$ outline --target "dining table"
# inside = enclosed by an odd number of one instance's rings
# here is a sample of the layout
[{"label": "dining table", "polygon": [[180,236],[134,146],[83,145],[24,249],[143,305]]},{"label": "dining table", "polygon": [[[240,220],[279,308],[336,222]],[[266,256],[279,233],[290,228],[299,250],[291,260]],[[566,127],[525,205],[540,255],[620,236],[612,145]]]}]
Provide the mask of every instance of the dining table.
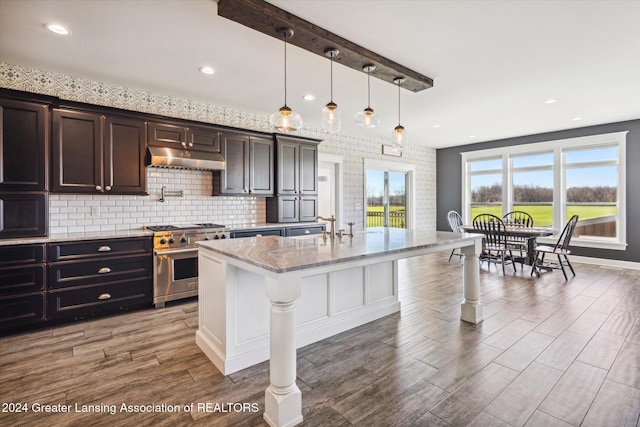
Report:
[{"label": "dining table", "polygon": [[[528,227],[505,224],[505,233],[508,241],[509,237],[520,238],[525,238],[527,243],[527,251],[526,256],[519,260],[518,258],[514,257],[516,261],[523,261],[523,264],[529,265],[533,265],[536,259],[536,253],[535,249],[537,245],[537,237],[546,237],[554,235],[557,231],[549,227]],[[478,230],[471,224],[464,224],[459,227],[460,231],[473,233],[476,232],[482,235],[482,232]]]}]

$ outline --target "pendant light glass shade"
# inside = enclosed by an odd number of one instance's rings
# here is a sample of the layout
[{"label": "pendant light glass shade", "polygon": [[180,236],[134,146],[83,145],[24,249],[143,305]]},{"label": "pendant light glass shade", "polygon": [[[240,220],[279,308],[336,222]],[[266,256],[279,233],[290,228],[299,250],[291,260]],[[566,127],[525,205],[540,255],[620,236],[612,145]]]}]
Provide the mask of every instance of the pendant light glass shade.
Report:
[{"label": "pendant light glass shade", "polygon": [[333,60],[339,53],[339,49],[329,48],[325,50],[325,55],[330,58],[331,75],[330,86],[331,89],[330,94],[330,102],[325,105],[322,110],[322,126],[323,130],[329,133],[336,133],[340,131],[341,123],[340,111],[336,103],[333,102]]},{"label": "pendant light glass shade", "polygon": [[367,72],[368,92],[368,104],[366,108],[362,111],[356,113],[354,117],[356,124],[365,128],[371,128],[375,127],[379,125],[381,120],[379,115],[370,107],[370,76],[371,72],[375,70],[375,65],[368,64],[363,67],[363,71]]},{"label": "pendant light glass shade", "polygon": [[302,117],[297,113],[292,111],[286,104],[287,96],[286,53],[287,39],[293,37],[294,31],[288,28],[280,28],[277,30],[284,41],[284,106],[280,108],[277,112],[271,114],[269,121],[271,126],[276,130],[280,132],[287,132],[296,131],[302,128],[303,122]]},{"label": "pendant light glass shade", "polygon": [[398,77],[393,80],[398,85],[398,124],[392,132],[391,137],[392,145],[395,149],[402,150],[406,147],[408,141],[408,137],[407,132],[404,127],[400,123],[400,85],[405,82],[405,77]]}]

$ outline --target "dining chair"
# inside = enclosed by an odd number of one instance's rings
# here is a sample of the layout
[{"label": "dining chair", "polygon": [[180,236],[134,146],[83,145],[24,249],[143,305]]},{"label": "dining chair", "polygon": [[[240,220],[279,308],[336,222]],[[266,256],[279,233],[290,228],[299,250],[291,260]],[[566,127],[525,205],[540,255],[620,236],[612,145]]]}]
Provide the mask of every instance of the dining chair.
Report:
[{"label": "dining chair", "polygon": [[[566,281],[568,278],[564,266],[567,265],[575,277],[575,272],[570,262],[568,257],[571,253],[569,249],[569,245],[578,220],[578,215],[573,215],[566,224],[555,245],[551,246],[540,245],[535,247],[535,261],[532,266],[531,274],[540,277],[540,269],[550,270],[553,269],[561,269]],[[545,261],[545,254],[553,254],[557,255],[557,262],[553,261]]]},{"label": "dining chair", "polygon": [[[462,219],[460,215],[457,211],[452,210],[447,213],[447,218],[451,231],[457,233],[461,233],[459,228],[463,223]],[[459,257],[463,259],[463,255],[460,248],[454,248],[451,252],[449,258],[449,262],[454,254]]]},{"label": "dining chair", "polygon": [[[534,222],[532,217],[529,213],[522,211],[513,211],[504,215],[503,219],[505,226],[518,227],[533,227]],[[523,254],[527,254],[528,244],[528,237],[515,236],[507,234],[507,245],[513,250],[517,250],[519,253],[519,257],[517,258],[520,262],[522,271],[524,265],[524,261],[526,258]]]},{"label": "dining chair", "polygon": [[[489,268],[492,261],[496,265],[499,261],[502,265],[503,274],[505,274],[505,264],[512,263],[515,273],[516,269],[510,247],[507,245],[506,236],[506,230],[505,225],[501,218],[491,214],[479,214],[473,220],[474,231],[484,234],[483,243],[483,250],[480,258],[487,261]],[[505,256],[508,252],[509,257]]]}]

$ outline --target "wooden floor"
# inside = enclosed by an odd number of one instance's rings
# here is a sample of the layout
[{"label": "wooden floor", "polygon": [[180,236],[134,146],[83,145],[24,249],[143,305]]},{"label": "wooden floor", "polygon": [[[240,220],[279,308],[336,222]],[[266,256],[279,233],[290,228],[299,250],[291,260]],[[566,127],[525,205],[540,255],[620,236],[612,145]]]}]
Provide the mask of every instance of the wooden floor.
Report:
[{"label": "wooden floor", "polygon": [[[532,279],[527,271],[504,276],[493,265],[490,272],[482,265],[481,282],[485,321],[477,325],[459,321],[462,269],[458,261],[447,262],[448,252],[401,261],[400,276],[401,312],[298,350],[298,385],[303,392],[304,426],[362,425],[367,426],[638,426],[640,413],[640,271],[613,269],[576,264],[577,276],[566,283],[558,271]],[[216,426],[263,425],[264,391],[268,384],[268,367],[266,362],[228,376],[221,375],[193,342],[197,323],[197,305],[194,301],[97,320],[82,322],[0,339],[0,416],[0,425],[95,426]],[[10,413],[9,403],[26,403],[28,412]],[[163,407],[123,410],[122,405],[169,405]],[[68,407],[72,413],[50,412]]]}]

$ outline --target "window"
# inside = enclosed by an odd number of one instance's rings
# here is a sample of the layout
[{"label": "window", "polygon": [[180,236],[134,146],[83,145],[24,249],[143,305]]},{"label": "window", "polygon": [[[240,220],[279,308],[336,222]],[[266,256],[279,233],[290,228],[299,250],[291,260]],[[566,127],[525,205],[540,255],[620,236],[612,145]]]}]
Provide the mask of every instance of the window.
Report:
[{"label": "window", "polygon": [[469,187],[471,191],[470,197],[471,215],[472,218],[481,213],[487,213],[502,216],[502,159],[499,157],[487,159],[479,159],[474,161],[470,161],[468,165],[469,169]]},{"label": "window", "polygon": [[464,193],[463,208],[463,220],[468,224],[478,213],[490,213],[501,216],[513,210],[521,210],[532,214],[535,226],[550,226],[559,231],[573,214],[578,214],[579,220],[572,241],[573,245],[623,250],[626,246],[626,220],[624,207],[626,132],[608,134],[462,153]]}]

